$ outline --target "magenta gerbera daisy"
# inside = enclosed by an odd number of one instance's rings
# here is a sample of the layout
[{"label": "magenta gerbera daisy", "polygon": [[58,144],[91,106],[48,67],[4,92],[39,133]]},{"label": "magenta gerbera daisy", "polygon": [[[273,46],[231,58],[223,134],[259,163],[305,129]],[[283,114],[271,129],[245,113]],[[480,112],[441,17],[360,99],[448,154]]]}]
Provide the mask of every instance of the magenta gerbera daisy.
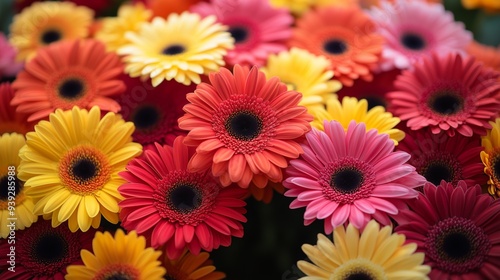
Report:
[{"label": "magenta gerbera daisy", "polygon": [[241,0],[237,1],[219,0],[211,0],[210,3],[200,3],[193,6],[190,10],[204,16],[215,15],[219,22],[229,27],[229,31],[235,41],[235,49],[229,50],[225,58],[226,62],[230,65],[240,64],[243,65],[256,65],[260,66],[264,65],[267,59],[270,54],[279,52],[287,49],[286,42],[290,37],[292,33],[291,26],[293,22],[293,18],[287,10],[278,8],[272,7],[267,0]]},{"label": "magenta gerbera daisy", "polygon": [[383,2],[378,6],[373,7],[370,12],[372,18],[377,26],[377,30],[386,40],[382,53],[382,61],[379,67],[384,71],[389,70],[395,67],[401,69],[411,68],[412,64],[433,52],[445,53],[451,51],[460,51],[465,53],[465,49],[472,40],[472,33],[466,30],[463,23],[455,21],[453,15],[450,11],[446,11],[442,3],[427,3],[426,1],[408,0],[397,0],[392,3],[388,1]]},{"label": "magenta gerbera daisy", "polygon": [[142,157],[131,161],[127,167],[127,171],[119,174],[128,182],[117,189],[125,199],[120,202],[122,225],[126,230],[135,230],[140,234],[146,236],[152,246],[156,248],[164,245],[169,258],[174,259],[180,256],[186,247],[194,254],[198,254],[202,250],[211,251],[221,246],[230,246],[232,237],[243,237],[242,223],[246,222],[245,213],[244,190],[235,186],[226,188],[222,187],[210,172],[191,172],[187,170],[188,161],[193,156],[193,151],[183,144],[184,136],[178,136],[174,141],[173,146],[163,146],[156,144],[154,149],[147,149]]},{"label": "magenta gerbera daisy", "polygon": [[417,199],[410,202],[409,209],[403,210],[395,218],[398,224],[394,231],[406,235],[408,243],[412,242],[418,245],[417,252],[425,252],[425,264],[430,265],[432,269],[430,275],[430,279],[461,279],[466,280],[497,279],[500,274],[500,200],[495,200],[487,194],[482,194],[479,184],[469,188],[463,180],[456,185],[442,181],[437,187],[431,183],[426,183],[423,192]]},{"label": "magenta gerbera daisy", "polygon": [[407,122],[407,126],[414,131],[429,126],[433,134],[437,134],[444,130],[452,137],[456,132],[468,137],[474,134],[485,135],[487,129],[491,128],[489,121],[493,120],[500,110],[500,84],[497,80],[500,74],[484,66],[473,57],[465,57],[456,53],[449,53],[441,56],[436,53],[416,64],[414,70],[406,70],[399,75],[394,83],[396,90],[387,94],[391,109],[394,115]]},{"label": "magenta gerbera daisy", "polygon": [[307,226],[317,219],[324,219],[325,232],[329,234],[336,227],[349,222],[358,228],[362,228],[373,218],[385,225],[391,224],[389,217],[398,213],[399,209],[405,207],[405,200],[417,197],[418,193],[414,188],[421,186],[426,180],[416,172],[414,167],[406,163],[410,159],[410,155],[401,151],[394,151],[394,142],[385,134],[378,134],[376,129],[366,130],[365,124],[351,121],[346,132],[340,123],[336,121],[324,121],[324,131],[314,129],[306,135],[306,142],[302,145],[304,152],[299,159],[291,160],[290,165],[286,170],[287,177],[283,183],[286,189],[285,196],[296,198],[290,205],[292,209],[306,207],[304,218]]}]

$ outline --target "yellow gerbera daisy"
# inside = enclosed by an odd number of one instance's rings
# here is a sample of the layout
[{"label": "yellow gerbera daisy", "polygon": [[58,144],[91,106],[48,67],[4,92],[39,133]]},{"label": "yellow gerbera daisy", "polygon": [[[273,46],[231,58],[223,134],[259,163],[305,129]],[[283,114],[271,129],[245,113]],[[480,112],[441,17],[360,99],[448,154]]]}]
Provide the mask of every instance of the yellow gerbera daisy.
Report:
[{"label": "yellow gerbera daisy", "polygon": [[341,89],[342,85],[339,81],[331,80],[333,76],[333,71],[328,70],[330,63],[328,59],[322,56],[317,56],[299,48],[292,48],[291,50],[275,54],[269,56],[266,66],[261,69],[266,75],[268,79],[274,76],[280,77],[281,81],[287,84],[289,90],[294,90],[300,92],[303,96],[300,104],[311,110],[315,110],[318,106],[323,108],[328,98],[334,96],[334,93]]},{"label": "yellow gerbera daisy", "polygon": [[131,231],[127,235],[119,228],[115,233],[114,237],[108,232],[97,232],[93,240],[92,245],[93,253],[84,249],[81,252],[81,257],[84,265],[70,265],[67,269],[68,274],[65,277],[66,280],[81,280],[128,279],[142,280],[157,279],[162,279],[166,271],[158,259],[161,255],[161,251],[156,251],[152,248],[146,248],[146,241],[145,237],[137,235],[136,231]]},{"label": "yellow gerbera daisy", "polygon": [[333,233],[333,242],[323,234],[318,234],[317,245],[303,244],[302,249],[312,262],[298,261],[297,265],[302,272],[309,276],[300,279],[330,280],[345,279],[411,279],[420,280],[427,279],[431,268],[424,264],[424,253],[415,253],[418,244],[412,243],[405,244],[405,235],[393,233],[391,226],[386,226],[381,229],[379,225],[375,220],[371,220],[361,234],[352,224],[348,225],[346,230],[344,226],[336,227]]},{"label": "yellow gerbera daisy", "polygon": [[500,1],[496,0],[462,0],[461,2],[463,6],[467,9],[473,9],[482,8],[489,12],[495,13],[500,12]]},{"label": "yellow gerbera daisy", "polygon": [[167,272],[164,279],[187,280],[219,280],[225,278],[225,274],[216,270],[215,266],[212,265],[212,261],[209,259],[210,255],[206,252],[202,252],[195,256],[186,249],[183,254],[178,258],[174,260],[169,259],[166,253],[163,262],[163,266],[166,268]]},{"label": "yellow gerbera daisy", "polygon": [[[25,140],[23,135],[15,133],[6,133],[0,136],[0,226],[0,238],[7,238],[12,230],[24,229],[31,226],[39,217],[33,214],[34,203],[31,198],[25,194],[25,190],[22,182],[17,177],[17,169],[20,163],[20,159],[18,154],[20,149],[24,146]],[[10,223],[14,225],[12,228],[9,227]]]},{"label": "yellow gerbera daisy", "polygon": [[19,153],[21,158],[18,177],[25,182],[26,192],[33,197],[35,203],[34,212],[39,215],[43,214],[45,219],[51,218],[54,228],[66,220],[73,233],[79,229],[85,232],[91,227],[97,228],[100,224],[101,215],[111,223],[117,223],[119,209],[118,204],[123,198],[116,189],[125,181],[117,174],[125,169],[126,164],[134,157],[142,152],[141,145],[131,142],[134,126],[132,122],[125,122],[120,116],[113,113],[107,113],[101,120],[101,110],[95,106],[89,111],[75,107],[71,110],[63,111],[59,109],[49,117],[50,121],[41,121],[35,127],[35,132],[28,132],[26,144]]},{"label": "yellow gerbera daisy", "polygon": [[125,37],[125,34],[130,31],[137,32],[142,24],[149,21],[152,16],[152,12],[146,8],[140,1],[134,5],[126,3],[121,6],[118,10],[117,17],[106,17],[101,20],[101,27],[96,33],[95,37],[105,43],[108,51],[115,51],[129,42]]},{"label": "yellow gerbera daisy", "polygon": [[500,118],[496,118],[495,122],[490,122],[492,129],[487,131],[487,135],[481,137],[483,150],[480,154],[481,159],[484,165],[484,172],[489,176],[488,185],[488,192],[492,195],[496,197],[500,197]]},{"label": "yellow gerbera daisy", "polygon": [[28,60],[34,57],[38,48],[48,45],[54,42],[63,40],[83,38],[87,37],[91,25],[93,20],[94,12],[89,8],[82,6],[77,6],[71,2],[36,2],[24,9],[18,14],[14,16],[13,21],[10,27],[10,41],[14,47],[18,50],[17,59],[21,61]]},{"label": "yellow gerbera daisy", "polygon": [[405,137],[404,131],[394,128],[400,122],[399,118],[393,116],[390,112],[386,112],[384,107],[380,106],[376,106],[368,110],[368,102],[364,99],[359,100],[353,97],[346,96],[342,99],[342,103],[336,98],[330,98],[327,102],[326,109],[319,109],[312,112],[314,119],[311,124],[318,129],[323,130],[323,120],[335,120],[341,123],[346,130],[351,120],[354,120],[358,123],[364,122],[367,130],[374,128],[378,130],[379,134],[385,133],[394,141],[395,145]]},{"label": "yellow gerbera daisy", "polygon": [[311,7],[314,4],[315,0],[270,0],[271,5],[278,8],[287,8],[290,12],[296,16],[299,16],[308,11]]},{"label": "yellow gerbera daisy", "polygon": [[166,20],[156,16],[151,23],[144,23],[138,32],[127,32],[126,37],[130,43],[117,50],[119,54],[125,55],[124,60],[126,64],[125,71],[132,77],[151,78],[153,86],[159,85],[162,81],[175,79],[179,83],[190,85],[193,81],[196,85],[202,81],[199,75],[217,71],[224,63],[223,58],[228,49],[234,48],[234,41],[226,27],[216,22],[216,16],[209,16],[202,19],[199,14],[184,12],[180,14],[172,13]]}]

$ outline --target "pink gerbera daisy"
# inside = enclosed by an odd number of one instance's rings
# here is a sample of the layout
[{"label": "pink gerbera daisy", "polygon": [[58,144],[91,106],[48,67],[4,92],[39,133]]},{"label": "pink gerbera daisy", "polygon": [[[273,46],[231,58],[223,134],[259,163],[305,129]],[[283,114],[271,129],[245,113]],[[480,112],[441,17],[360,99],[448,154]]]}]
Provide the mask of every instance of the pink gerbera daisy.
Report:
[{"label": "pink gerbera daisy", "polygon": [[298,105],[302,95],[294,90],[288,91],[287,86],[276,77],[266,80],[265,74],[256,67],[249,68],[236,65],[233,73],[224,68],[217,73],[212,73],[209,77],[211,84],[201,83],[194,92],[187,95],[189,103],[184,107],[185,115],[179,119],[179,127],[190,131],[185,140],[186,145],[197,147],[195,156],[191,160],[189,166],[193,171],[203,171],[211,168],[213,175],[219,177],[224,187],[236,182],[240,187],[247,188],[252,183],[261,188],[265,187],[269,180],[276,183],[283,181],[282,169],[287,167],[289,158],[296,158],[303,152],[298,142],[311,127],[312,116],[307,113],[307,108]]},{"label": "pink gerbera daisy", "polygon": [[267,0],[241,0],[237,1],[221,0],[211,0],[210,3],[200,3],[193,6],[190,10],[204,16],[215,15],[219,22],[229,27],[230,32],[235,41],[235,49],[229,50],[225,58],[226,62],[230,65],[240,64],[243,65],[256,65],[260,66],[264,65],[267,59],[270,54],[279,52],[287,49],[286,42],[292,34],[291,27],[293,22],[293,18],[286,9],[280,9],[271,6]]},{"label": "pink gerbera daisy", "polygon": [[406,163],[410,159],[410,155],[401,151],[393,151],[395,143],[385,134],[378,134],[376,128],[366,131],[365,124],[351,121],[346,132],[340,123],[336,121],[324,121],[324,132],[316,129],[306,134],[307,141],[303,145],[304,153],[299,159],[291,160],[290,165],[287,169],[287,177],[283,184],[287,190],[284,196],[295,197],[294,201],[289,205],[292,209],[306,207],[304,218],[307,226],[317,219],[324,219],[324,227],[327,234],[331,233],[334,228],[348,222],[352,223],[356,228],[362,228],[373,218],[385,225],[391,224],[389,216],[397,214],[399,210],[405,206],[405,200],[417,197],[418,192],[413,189],[424,184],[425,178],[417,174],[414,167]]},{"label": "pink gerbera daisy", "polygon": [[371,9],[370,13],[377,26],[378,32],[386,39],[386,43],[382,52],[382,61],[379,67],[384,71],[389,70],[395,67],[401,69],[411,68],[414,63],[434,51],[440,53],[451,51],[465,51],[465,49],[472,40],[472,33],[466,30],[463,23],[454,21],[453,13],[445,10],[443,4],[439,3],[428,3],[424,1],[412,0],[397,0],[392,3],[388,1],[381,3],[379,7],[375,6]]},{"label": "pink gerbera daisy", "polygon": [[181,255],[186,247],[194,254],[198,254],[202,250],[211,251],[221,246],[230,246],[232,236],[243,237],[243,228],[242,223],[246,222],[243,196],[247,193],[239,187],[223,188],[209,172],[191,172],[187,170],[188,162],[194,152],[182,143],[184,136],[179,136],[174,141],[173,146],[163,146],[156,144],[154,149],[145,150],[143,157],[133,160],[128,164],[126,172],[121,172],[120,176],[129,181],[117,189],[125,199],[120,202],[122,225],[126,230],[136,230],[138,234],[145,235],[155,248],[165,245],[166,252],[169,258],[174,259]]},{"label": "pink gerbera daisy", "polygon": [[491,128],[489,121],[493,120],[500,110],[500,85],[498,81],[499,73],[485,67],[473,57],[464,57],[456,53],[450,53],[440,56],[436,53],[416,64],[414,70],[407,70],[398,76],[394,84],[396,90],[387,94],[392,112],[401,119],[407,121],[407,126],[414,131],[429,126],[433,134],[437,134],[445,130],[451,137],[457,132],[468,137],[474,134],[485,135],[487,129]]},{"label": "pink gerbera daisy", "polygon": [[463,180],[456,185],[442,181],[437,187],[431,183],[425,184],[423,193],[419,195],[418,199],[411,201],[408,209],[402,211],[395,218],[399,225],[395,228],[396,232],[404,234],[407,238],[406,243],[416,243],[418,247],[417,251],[425,253],[425,264],[430,265],[432,269],[430,275],[430,279],[459,279],[468,280],[497,279],[500,274],[500,200],[495,200],[487,194],[482,194],[479,184],[469,188]]},{"label": "pink gerbera daisy", "polygon": [[13,79],[22,68],[23,67],[23,63],[18,62],[15,60],[17,52],[13,46],[9,42],[4,34],[0,32],[0,80],[5,78],[9,79]]}]

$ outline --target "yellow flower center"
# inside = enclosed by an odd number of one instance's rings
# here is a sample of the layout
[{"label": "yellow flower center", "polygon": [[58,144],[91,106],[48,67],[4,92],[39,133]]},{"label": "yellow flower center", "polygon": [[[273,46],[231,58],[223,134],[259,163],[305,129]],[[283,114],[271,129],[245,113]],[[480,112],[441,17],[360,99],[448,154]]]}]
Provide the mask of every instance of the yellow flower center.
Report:
[{"label": "yellow flower center", "polygon": [[359,258],[350,260],[344,263],[335,270],[330,277],[330,280],[384,280],[388,279],[383,268],[379,265],[372,262],[366,259]]}]

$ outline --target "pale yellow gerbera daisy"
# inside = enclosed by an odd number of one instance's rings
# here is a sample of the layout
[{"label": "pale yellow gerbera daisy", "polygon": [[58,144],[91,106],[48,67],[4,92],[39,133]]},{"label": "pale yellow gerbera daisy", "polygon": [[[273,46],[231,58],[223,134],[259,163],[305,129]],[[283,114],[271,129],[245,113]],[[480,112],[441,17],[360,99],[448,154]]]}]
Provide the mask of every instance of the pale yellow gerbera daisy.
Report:
[{"label": "pale yellow gerbera daisy", "polygon": [[184,12],[180,14],[170,14],[166,20],[159,17],[154,18],[151,23],[144,23],[138,32],[127,32],[126,37],[130,43],[117,50],[120,55],[124,55],[125,71],[132,77],[151,78],[153,87],[159,85],[162,81],[174,79],[178,82],[187,85],[192,83],[199,84],[201,80],[200,75],[217,71],[224,63],[224,57],[229,49],[234,48],[234,40],[227,31],[227,27],[216,22],[216,16],[209,16],[202,19],[199,14]]},{"label": "pale yellow gerbera daisy", "polygon": [[484,172],[489,176],[488,185],[488,192],[497,198],[500,197],[500,118],[496,118],[495,122],[490,122],[492,129],[488,130],[486,135],[481,137],[482,145],[484,149],[480,152],[481,159],[484,165]]},{"label": "pale yellow gerbera daisy", "polygon": [[19,153],[21,158],[18,176],[21,180],[25,181],[26,193],[33,197],[35,204],[34,213],[38,215],[43,214],[45,219],[51,218],[53,227],[59,226],[63,221],[68,221],[69,228],[73,232],[78,230],[87,231],[90,227],[97,228],[100,224],[102,216],[111,223],[118,223],[119,203],[123,198],[116,189],[125,181],[117,174],[125,169],[127,163],[142,152],[142,146],[132,142],[132,134],[134,130],[133,122],[125,122],[120,116],[113,113],[107,113],[101,120],[101,110],[95,106],[89,111],[75,107],[71,110],[65,111],[59,109],[49,117],[50,121],[41,121],[35,127],[35,131],[27,134],[26,144]]}]

